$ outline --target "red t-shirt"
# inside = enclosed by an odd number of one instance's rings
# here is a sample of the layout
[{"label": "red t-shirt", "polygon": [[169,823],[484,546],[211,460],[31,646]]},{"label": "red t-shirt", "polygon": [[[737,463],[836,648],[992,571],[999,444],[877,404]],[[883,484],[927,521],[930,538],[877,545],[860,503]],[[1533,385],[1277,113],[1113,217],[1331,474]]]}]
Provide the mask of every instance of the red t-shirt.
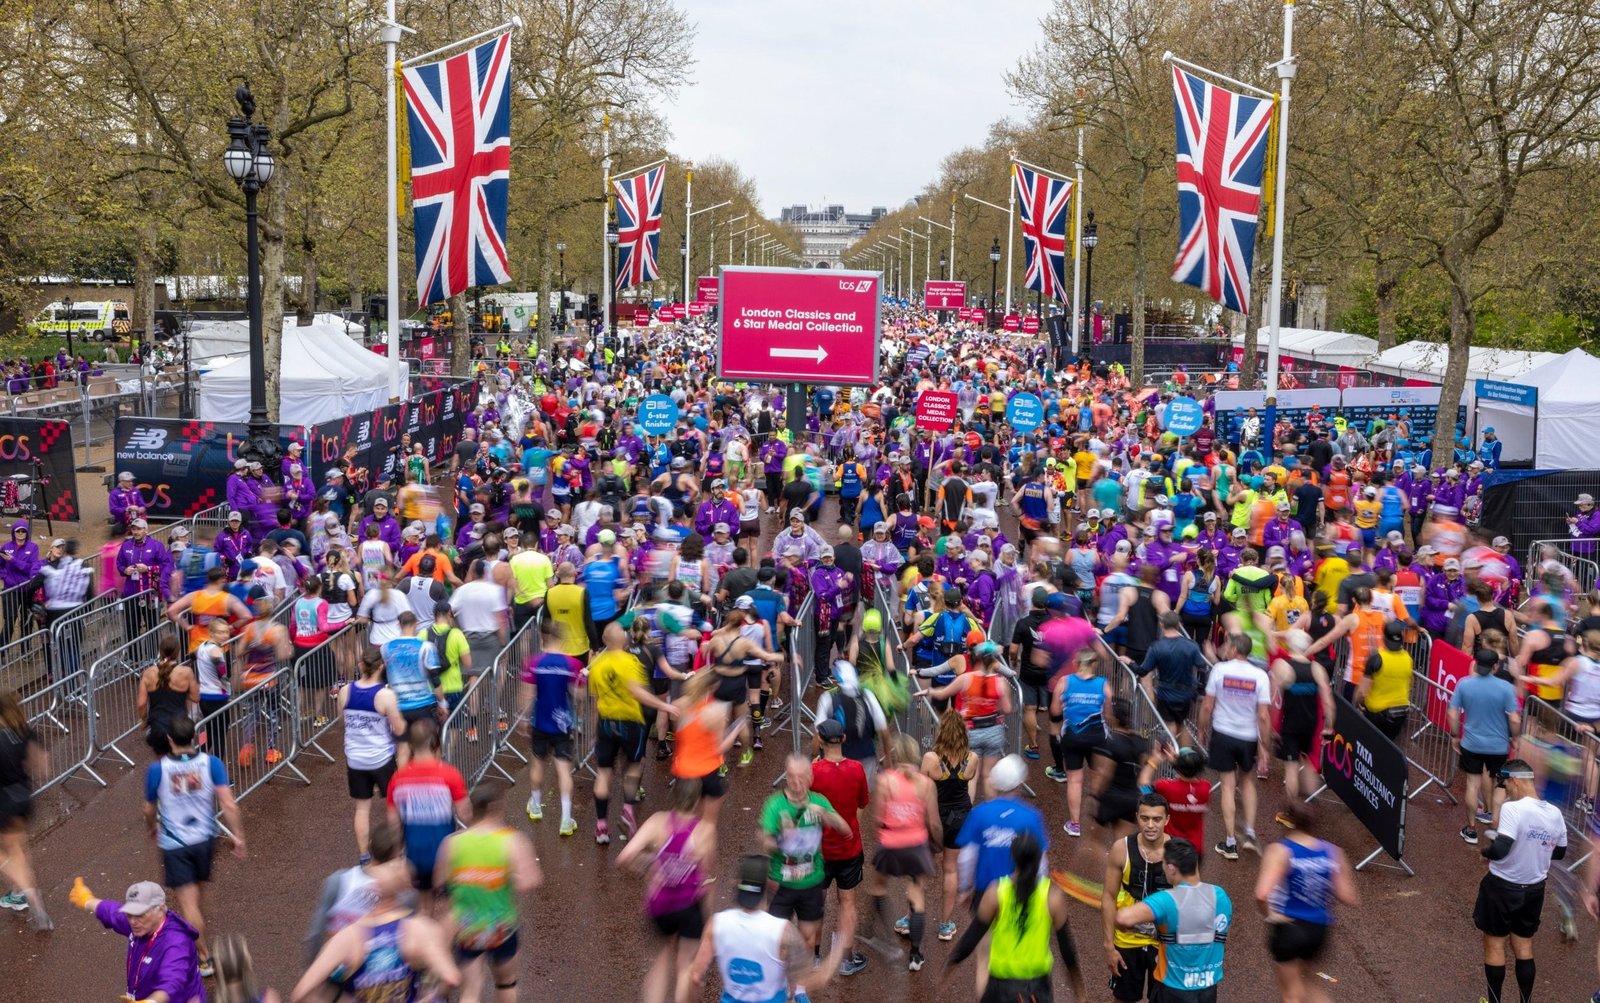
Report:
[{"label": "red t-shirt", "polygon": [[1175,778],[1158,780],[1154,785],[1155,791],[1167,799],[1169,806],[1169,820],[1165,829],[1169,835],[1186,839],[1199,848],[1205,847],[1204,834],[1205,820],[1213,785],[1207,780],[1187,780]]},{"label": "red t-shirt", "polygon": [[864,853],[857,811],[869,804],[869,789],[864,769],[859,762],[849,759],[838,761],[818,759],[813,762],[812,790],[826,798],[838,814],[847,821],[851,829],[851,835],[847,837],[840,835],[830,828],[823,827],[822,856],[826,861],[846,861]]}]

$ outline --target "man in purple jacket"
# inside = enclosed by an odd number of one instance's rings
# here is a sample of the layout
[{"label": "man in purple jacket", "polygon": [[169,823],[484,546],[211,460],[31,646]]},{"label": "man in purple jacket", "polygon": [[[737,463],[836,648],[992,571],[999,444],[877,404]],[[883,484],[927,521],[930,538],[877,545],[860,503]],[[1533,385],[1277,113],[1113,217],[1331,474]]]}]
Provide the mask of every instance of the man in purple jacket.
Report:
[{"label": "man in purple jacket", "polygon": [[137,486],[133,473],[124,471],[118,475],[118,486],[109,492],[108,501],[109,514],[114,524],[114,531],[118,533],[126,533],[128,519],[143,517],[148,507],[148,503]]},{"label": "man in purple jacket", "polygon": [[242,513],[237,510],[229,511],[225,528],[218,533],[214,542],[214,547],[223,565],[227,569],[230,580],[237,579],[242,561],[254,555],[256,542],[248,529],[244,528]]},{"label": "man in purple jacket", "polygon": [[708,540],[712,538],[712,532],[715,526],[720,523],[732,526],[739,525],[739,506],[729,499],[726,493],[726,482],[719,478],[712,482],[712,493],[702,501],[698,507],[694,522],[695,531]]},{"label": "man in purple jacket", "polygon": [[143,1001],[154,999],[159,992],[171,1003],[196,1003],[205,999],[199,968],[196,931],[182,916],[167,909],[165,892],[159,884],[145,880],[130,886],[122,903],[106,901],[94,897],[81,878],[76,878],[70,896],[72,904],[92,913],[105,928],[128,938],[126,999]]},{"label": "man in purple jacket", "polygon": [[1575,504],[1578,512],[1574,515],[1567,517],[1569,532],[1575,539],[1571,547],[1573,553],[1586,555],[1593,554],[1596,548],[1594,538],[1600,537],[1600,509],[1597,509],[1594,497],[1588,493],[1578,494]]},{"label": "man in purple jacket", "polygon": [[398,551],[402,543],[399,523],[391,514],[388,500],[380,496],[374,500],[372,513],[361,520],[354,538],[365,541],[367,525],[378,525],[378,538],[388,543],[392,550]]},{"label": "man in purple jacket", "polygon": [[144,519],[135,519],[130,524],[130,536],[121,543],[115,559],[116,570],[122,581],[121,594],[126,597],[135,595],[147,589],[156,589],[162,601],[169,600],[172,561],[169,553],[162,543],[148,536],[148,525]]}]

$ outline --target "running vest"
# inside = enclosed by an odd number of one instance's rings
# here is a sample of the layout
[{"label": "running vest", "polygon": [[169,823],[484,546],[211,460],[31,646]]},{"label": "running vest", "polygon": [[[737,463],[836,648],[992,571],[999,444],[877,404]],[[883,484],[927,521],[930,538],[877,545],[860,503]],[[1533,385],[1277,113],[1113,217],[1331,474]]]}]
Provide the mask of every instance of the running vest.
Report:
[{"label": "running vest", "polygon": [[684,779],[699,779],[707,776],[723,765],[723,757],[718,747],[722,734],[713,732],[701,719],[704,712],[712,705],[713,697],[706,697],[677,727],[674,755],[671,767],[672,776]]},{"label": "running vest", "polygon": [[749,912],[738,908],[716,913],[713,920],[713,945],[723,983],[723,998],[738,1003],[786,1003],[790,995],[782,948],[784,934],[788,928],[788,921],[764,912]]},{"label": "running vest", "polygon": [[1366,698],[1366,709],[1374,714],[1408,706],[1411,679],[1413,672],[1412,657],[1404,650],[1391,650],[1386,647],[1377,652],[1380,662],[1379,668],[1371,680],[1371,685]]},{"label": "running vest", "polygon": [[1063,712],[1063,739],[1069,735],[1098,739],[1104,737],[1104,724],[1103,715],[1105,680],[1098,675],[1085,678],[1074,673],[1067,676],[1062,696]]},{"label": "running vest", "polygon": [[1049,909],[1050,880],[1039,880],[1028,898],[1026,917],[1023,916],[1013,879],[1007,875],[996,882],[997,910],[991,929],[989,972],[991,978],[1014,980],[1031,980],[1048,976],[1052,965],[1050,942],[1053,925]]},{"label": "running vest", "polygon": [[[1146,861],[1138,848],[1138,834],[1125,837],[1126,857],[1117,894],[1116,905],[1120,908],[1142,901],[1157,891],[1171,888],[1160,859],[1154,862]],[[1114,935],[1114,946],[1127,948],[1152,946],[1159,942],[1154,922],[1126,930],[1118,928]]]},{"label": "running vest", "polygon": [[1358,686],[1364,677],[1368,656],[1381,650],[1386,619],[1380,611],[1357,608],[1354,613],[1357,618],[1357,624],[1349,633],[1350,660],[1346,673],[1346,680]]},{"label": "running vest", "polygon": [[229,667],[226,649],[207,640],[195,651],[194,666],[199,685],[202,700],[219,698],[226,699],[228,695],[228,681]]},{"label": "running vest", "polygon": [[401,925],[405,916],[372,927],[367,936],[363,963],[342,981],[343,988],[358,1003],[417,1003],[420,977],[404,959],[401,953]]},{"label": "running vest", "polygon": [[1282,881],[1273,892],[1271,900],[1273,910],[1293,920],[1325,926],[1331,925],[1333,921],[1331,906],[1333,881],[1339,869],[1339,863],[1332,853],[1329,844],[1320,839],[1310,848],[1290,838],[1279,842],[1289,853],[1289,867]]},{"label": "running vest", "polygon": [[644,907],[647,915],[659,917],[684,910],[699,903],[704,876],[698,862],[690,852],[689,843],[700,819],[691,815],[682,821],[673,813],[669,818],[669,835],[656,854],[652,863]]},{"label": "running vest", "polygon": [[977,672],[973,682],[960,697],[959,709],[968,727],[986,727],[1003,723],[999,715],[999,688],[1002,684],[1000,676]]},{"label": "running vest", "polygon": [[190,625],[188,637],[190,654],[196,651],[209,637],[209,623],[214,619],[227,616],[227,602],[230,597],[226,591],[220,590],[213,592],[208,589],[202,589],[195,593],[188,614]]},{"label": "running vest", "polygon": [[448,887],[452,921],[456,928],[455,943],[459,948],[471,951],[488,951],[503,945],[517,932],[518,920],[516,897],[511,881],[511,850],[512,829],[502,827],[490,830],[457,832],[449,838],[444,883]]},{"label": "running vest", "polygon": [[352,925],[374,908],[378,900],[378,890],[376,882],[362,867],[358,866],[338,872],[333,879],[337,884],[337,890],[324,918],[323,934],[326,939]]},{"label": "running vest", "polygon": [[[1567,636],[1564,631],[1547,627],[1545,631],[1550,641],[1545,647],[1529,655],[1529,676],[1533,679],[1542,680],[1559,675],[1561,664],[1567,656]],[[1529,680],[1527,684],[1531,695],[1547,702],[1560,700],[1562,696],[1562,687]]]},{"label": "running vest", "polygon": [[349,767],[356,770],[379,770],[394,758],[395,745],[388,717],[375,709],[375,696],[385,688],[383,682],[367,685],[357,682],[350,684],[343,717],[345,753]]},{"label": "running vest", "polygon": [[926,844],[929,840],[924,804],[917,794],[915,783],[896,769],[885,771],[883,775],[890,790],[886,803],[881,808],[883,822],[879,832],[879,845],[886,849],[906,849]]}]

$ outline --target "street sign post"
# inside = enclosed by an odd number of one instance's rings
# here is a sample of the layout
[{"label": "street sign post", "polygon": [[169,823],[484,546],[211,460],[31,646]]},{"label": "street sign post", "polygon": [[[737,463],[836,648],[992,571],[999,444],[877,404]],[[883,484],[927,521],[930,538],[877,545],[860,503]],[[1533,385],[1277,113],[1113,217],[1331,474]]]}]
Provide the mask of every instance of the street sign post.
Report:
[{"label": "street sign post", "polygon": [[966,304],[966,283],[962,281],[928,280],[924,286],[924,307],[929,310],[951,310],[964,308]]},{"label": "street sign post", "polygon": [[722,379],[752,382],[800,382],[816,384],[871,384],[877,382],[881,320],[881,279],[877,272],[729,266],[722,269],[718,313],[717,376]]},{"label": "street sign post", "polygon": [[959,402],[957,393],[948,391],[926,390],[919,394],[915,405],[914,422],[916,428],[938,431],[946,431],[953,426],[959,414]]},{"label": "street sign post", "polygon": [[697,280],[697,300],[714,307],[718,304],[719,286],[719,279],[714,276],[699,276]]}]

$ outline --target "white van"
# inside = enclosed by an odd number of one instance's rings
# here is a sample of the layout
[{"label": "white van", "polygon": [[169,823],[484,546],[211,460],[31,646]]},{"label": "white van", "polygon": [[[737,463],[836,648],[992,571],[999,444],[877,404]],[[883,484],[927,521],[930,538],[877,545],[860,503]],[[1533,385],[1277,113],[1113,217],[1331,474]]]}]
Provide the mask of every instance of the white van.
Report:
[{"label": "white van", "polygon": [[65,336],[69,330],[76,336],[97,342],[114,341],[127,335],[131,327],[131,317],[127,304],[121,301],[72,302],[70,312],[62,302],[49,303],[27,326],[28,334]]}]

